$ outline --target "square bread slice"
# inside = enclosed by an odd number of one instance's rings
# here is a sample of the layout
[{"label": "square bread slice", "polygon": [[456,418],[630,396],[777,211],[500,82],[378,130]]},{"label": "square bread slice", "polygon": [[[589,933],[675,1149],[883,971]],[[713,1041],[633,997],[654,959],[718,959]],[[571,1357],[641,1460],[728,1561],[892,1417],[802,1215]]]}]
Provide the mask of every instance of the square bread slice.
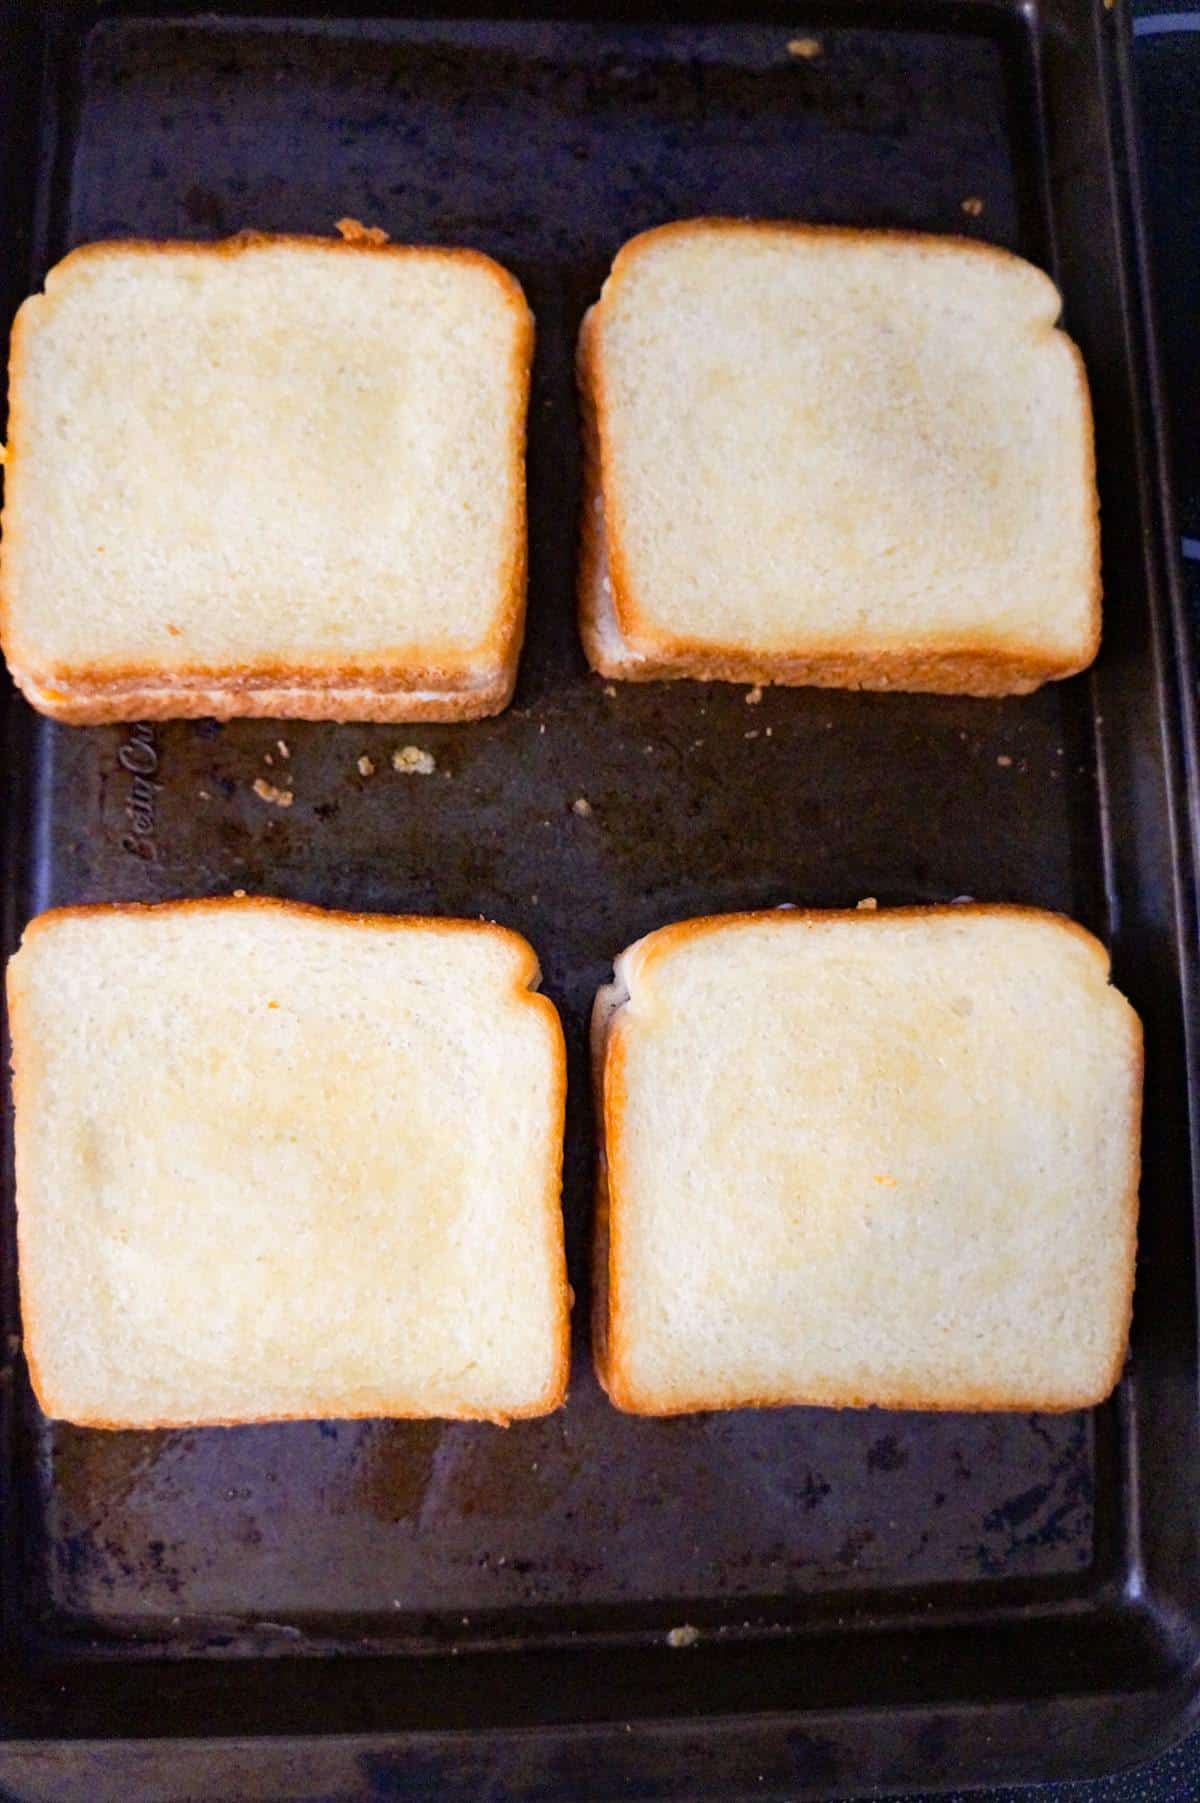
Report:
[{"label": "square bread slice", "polygon": [[1118,1381],[1127,1345],[1135,1255],[1142,1064],[1141,1023],[1110,982],[1106,950],[1082,928],[1059,917],[1017,907],[952,906],[875,912],[777,912],[697,919],[650,934],[623,954],[593,1016],[602,1152],[595,1258],[594,1346],[600,1379],[617,1407],[643,1415],[786,1404],[968,1410],[1066,1410],[1098,1404]]},{"label": "square bread slice", "polygon": [[1098,652],[1100,612],[1098,513],[1089,391],[1079,351],[1057,328],[1059,293],[1043,272],[998,248],[948,237],[701,218],[652,230],[626,244],[584,325],[578,350],[586,458],[580,591],[582,633],[590,663],[610,678],[678,677],[989,694],[1019,693],[1086,667]]},{"label": "square bread slice", "polygon": [[520,286],[503,268],[477,252],[246,234],[220,243],[97,243],[70,253],[17,313],[10,357],[10,415],[0,567],[0,637],[15,680],[37,708],[67,721],[243,715],[393,721],[473,718],[500,710],[512,696],[523,628],[526,556],[524,444],[533,326]]},{"label": "square bread slice", "polygon": [[560,1194],[566,1060],[555,1007],[538,993],[535,953],[512,931],[472,922],[333,914],[302,906],[252,899],[55,910],[32,922],[7,973],[14,1075],[19,1271],[25,1351],[35,1391],[45,1413],[96,1428],[214,1425],[273,1419],[385,1416],[507,1419],[547,1413],[563,1402],[568,1372],[568,1309]]}]

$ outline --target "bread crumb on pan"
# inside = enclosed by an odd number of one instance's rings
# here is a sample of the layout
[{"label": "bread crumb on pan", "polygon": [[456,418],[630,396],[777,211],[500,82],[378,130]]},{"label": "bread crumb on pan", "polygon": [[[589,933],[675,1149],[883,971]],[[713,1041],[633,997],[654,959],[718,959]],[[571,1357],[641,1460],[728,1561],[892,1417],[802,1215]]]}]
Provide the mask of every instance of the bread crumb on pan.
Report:
[{"label": "bread crumb on pan", "polygon": [[294,796],[292,792],[282,789],[260,777],[255,780],[252,786],[255,794],[264,802],[282,808],[289,808],[293,805]]},{"label": "bread crumb on pan", "polygon": [[375,764],[371,758],[364,754],[357,759],[356,767],[361,776],[368,778],[374,775],[376,768]]},{"label": "bread crumb on pan", "polygon": [[673,1648],[686,1648],[696,1645],[700,1639],[700,1631],[694,1626],[689,1623],[671,1628],[668,1632],[666,1637],[668,1645]]},{"label": "bread crumb on pan", "polygon": [[432,754],[414,745],[408,745],[393,751],[391,759],[392,769],[398,773],[409,775],[428,775],[434,773],[436,766],[436,761]]},{"label": "bread crumb on pan", "polygon": [[799,37],[788,40],[787,51],[790,56],[804,60],[813,60],[821,55],[822,46],[819,40],[813,37]]}]

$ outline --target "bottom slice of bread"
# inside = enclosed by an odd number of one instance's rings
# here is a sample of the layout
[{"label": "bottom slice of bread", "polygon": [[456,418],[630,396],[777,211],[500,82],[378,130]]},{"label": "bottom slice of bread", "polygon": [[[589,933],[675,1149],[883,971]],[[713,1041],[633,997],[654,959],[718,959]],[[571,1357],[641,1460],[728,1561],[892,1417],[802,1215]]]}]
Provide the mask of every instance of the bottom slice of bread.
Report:
[{"label": "bottom slice of bread", "polygon": [[44,1412],[95,1428],[212,1425],[271,1419],[382,1416],[506,1419],[546,1413],[562,1403],[568,1374],[568,1310],[559,1189],[566,1063],[556,1010],[536,992],[537,959],[518,935],[482,923],[347,915],[255,899],[54,911],[33,921],[8,972],[15,1092],[19,1274],[25,1354]]},{"label": "bottom slice of bread", "polygon": [[642,682],[680,678],[753,684],[965,695],[981,698],[1032,693],[1050,678],[1070,674],[1035,654],[1009,649],[1002,655],[970,648],[956,650],[910,647],[903,650],[866,649],[773,655],[752,650],[698,648],[667,653],[635,646],[624,636],[617,614],[607,547],[603,497],[596,460],[586,458],[578,592],[580,632],[589,665],[609,679]]},{"label": "bottom slice of bread", "polygon": [[1135,1254],[1142,1064],[1140,1021],[1110,982],[1106,950],[1085,931],[1063,918],[1020,908],[956,906],[881,912],[774,912],[694,920],[653,933],[625,952],[594,1010],[593,1039],[602,1139],[596,1233],[593,1337],[599,1377],[617,1406],[643,1415],[795,1403],[925,1409],[1063,1410],[1098,1404],[1118,1381],[1127,1346]]},{"label": "bottom slice of bread", "polygon": [[12,672],[18,687],[36,709],[69,725],[110,724],[137,720],[266,718],[345,723],[397,724],[473,720],[499,713],[510,703],[515,683],[516,659],[510,668],[483,685],[445,691],[354,687],[291,687],[150,685],[89,690],[48,685],[21,671]]}]

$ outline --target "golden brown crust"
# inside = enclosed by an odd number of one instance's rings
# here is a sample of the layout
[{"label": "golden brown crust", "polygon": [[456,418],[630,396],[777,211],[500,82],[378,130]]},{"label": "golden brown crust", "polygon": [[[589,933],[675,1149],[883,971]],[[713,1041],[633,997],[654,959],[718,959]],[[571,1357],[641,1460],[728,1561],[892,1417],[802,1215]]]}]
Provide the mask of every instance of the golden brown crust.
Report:
[{"label": "golden brown crust", "polygon": [[188,1429],[242,1427],[287,1422],[333,1419],[344,1421],[373,1420],[428,1420],[485,1422],[504,1429],[517,1420],[536,1418],[554,1412],[561,1404],[563,1397],[544,1406],[538,1403],[504,1413],[484,1413],[443,1409],[422,1413],[394,1409],[384,1410],[377,1406],[360,1410],[354,1409],[328,1414],[274,1412],[267,1415],[225,1417],[129,1419],[88,1416],[77,1413],[67,1416],[54,1409],[46,1398],[37,1376],[34,1360],[26,1348],[25,1358],[35,1399],[43,1415],[52,1420],[69,1420],[72,1426],[105,1431],[170,1431]]},{"label": "golden brown crust", "polygon": [[[1021,1396],[976,1387],[932,1396],[912,1386],[870,1392],[801,1390],[730,1401],[717,1395],[663,1404],[636,1388],[621,1341],[620,1275],[623,1202],[629,1188],[622,1166],[620,1126],[627,1104],[620,1008],[593,1038],[594,1079],[601,1102],[596,1112],[601,1144],[598,1160],[596,1233],[593,1245],[594,1261],[604,1269],[594,1284],[593,1346],[597,1378],[616,1407],[627,1413],[659,1417],[744,1407],[821,1406],[835,1408],[881,1407],[932,1412],[1065,1412],[1098,1406],[1119,1383],[1127,1353],[1136,1258],[1144,1040],[1141,1020],[1130,1005],[1129,1014],[1137,1040],[1130,1092],[1129,1142],[1132,1154],[1122,1205],[1122,1259],[1129,1301],[1123,1328],[1104,1379],[1095,1391]],[[869,924],[882,919],[973,916],[1035,919],[1073,934],[1102,964],[1109,981],[1112,963],[1104,943],[1070,917],[1023,904],[957,903],[910,905],[883,910],[797,909],[755,910],[694,918],[657,929],[628,950],[641,952],[637,978],[643,985],[654,959],[688,940],[737,924],[803,925],[835,919]],[[604,1312],[598,1330],[594,1315]]]},{"label": "golden brown crust", "polygon": [[590,1323],[594,1369],[601,1386],[618,1406],[624,1406],[613,1396],[610,1360],[609,1324],[611,1303],[610,1207],[606,1149],[608,1136],[605,1118],[608,1038],[615,1012],[607,1003],[607,993],[602,989],[596,997],[592,1012],[590,1032],[590,1064],[597,1145],[593,1200],[593,1224],[590,1265],[592,1285]]},{"label": "golden brown crust", "polygon": [[387,689],[318,687],[201,687],[177,690],[167,685],[119,688],[90,693],[41,687],[19,670],[11,671],[14,681],[34,707],[55,720],[77,725],[107,724],[135,720],[267,718],[352,723],[386,723],[450,722],[480,719],[501,712],[510,702],[516,680],[518,647],[514,646],[512,666],[491,686],[441,693],[416,691],[406,688]]},{"label": "golden brown crust", "polygon": [[[567,1084],[566,1046],[560,1018],[552,1002],[535,987],[541,972],[533,945],[513,929],[486,921],[413,915],[397,915],[326,909],[310,904],[263,896],[231,896],[148,903],[74,904],[47,910],[26,924],[22,946],[63,920],[113,913],[127,915],[245,911],[268,912],[387,931],[419,929],[436,936],[462,932],[502,939],[518,954],[513,990],[542,1015],[554,1042],[554,1081],[552,1139],[554,1158],[547,1186],[544,1217],[548,1260],[559,1276],[556,1284],[555,1367],[544,1393],[533,1402],[502,1414],[442,1408],[419,1414],[404,1410],[384,1411],[378,1405],[341,1414],[337,1419],[417,1419],[486,1420],[498,1425],[555,1412],[565,1401],[569,1381],[571,1292],[567,1279],[561,1195],[562,1160]],[[30,1061],[25,1054],[36,1049],[35,1037],[21,1020],[25,1001],[20,964],[10,961],[5,982],[12,1052],[13,1107],[16,1117],[21,1119]],[[319,1418],[312,1411],[254,1416],[122,1420],[71,1415],[75,1425],[100,1429],[218,1427]],[[27,1337],[24,1348],[31,1384],[40,1408],[49,1418],[61,1418]],[[21,1283],[23,1236],[18,1184],[17,1210],[18,1278]],[[22,1292],[22,1320],[27,1324],[33,1320],[33,1305]]]},{"label": "golden brown crust", "polygon": [[575,366],[580,412],[582,467],[577,593],[580,633],[589,665],[605,677],[623,678],[628,672],[624,660],[611,660],[600,631],[603,583],[608,579],[607,533],[604,512],[604,490],[596,391],[594,379],[596,322],[594,305],[584,316],[577,341]]},{"label": "golden brown crust", "polygon": [[[13,628],[6,559],[0,550],[0,645],[20,687],[34,706],[56,718],[86,724],[140,717],[167,718],[256,716],[346,720],[472,719],[498,711],[511,699],[524,632],[527,572],[526,432],[534,340],[534,320],[517,277],[484,253],[470,248],[396,245],[365,238],[266,233],[249,230],[215,242],[176,240],[110,240],[83,245],[67,254],[48,274],[44,291],[23,303],[13,323],[9,362],[9,418],[4,510],[0,517],[0,543],[14,544],[19,531],[9,503],[25,430],[22,378],[27,355],[26,340],[36,306],[45,306],[64,271],[84,263],[131,255],[198,255],[223,259],[265,247],[317,248],[339,257],[416,258],[477,266],[498,282],[515,325],[511,376],[519,401],[509,472],[513,495],[511,546],[499,584],[501,599],[485,639],[466,649],[432,643],[356,661],[317,656],[294,664],[173,664],[165,678],[162,660],[134,663],[97,659],[87,664],[39,668],[35,648],[18,644]],[[444,712],[391,712],[389,691],[397,685],[423,692],[463,692],[464,703],[446,698]],[[303,711],[323,706],[318,694],[327,689],[365,692],[363,702],[375,712]],[[228,697],[206,706],[181,690],[203,690],[206,697]],[[480,670],[498,672],[483,688],[475,687]],[[147,694],[143,709],[125,697]],[[101,711],[106,707],[134,707],[134,713]],[[285,708],[273,705],[281,696],[294,697]],[[105,700],[109,690],[120,691],[120,699]],[[442,707],[442,700],[414,705]]]},{"label": "golden brown crust", "polygon": [[[1068,678],[1091,665],[1100,650],[1101,586],[1098,502],[1091,522],[1090,630],[1077,658],[1048,655],[1043,647],[1012,641],[990,644],[981,638],[957,644],[866,649],[851,642],[820,644],[773,653],[673,634],[656,627],[640,607],[624,551],[615,483],[605,474],[613,456],[604,432],[609,413],[596,315],[644,247],[668,237],[709,233],[777,236],[868,243],[884,238],[938,254],[964,252],[996,262],[1029,264],[1000,247],[953,235],[710,217],[672,222],[635,236],[618,251],[600,299],[585,317],[576,351],[583,428],[584,468],[579,587],[580,630],[590,665],[608,678],[638,681],[682,679],[993,696],[1030,693],[1047,680]],[[1089,387],[1082,356],[1071,338],[1053,327],[1071,352],[1086,425],[1087,466],[1083,474],[1088,494],[1096,495],[1094,441]],[[605,643],[600,630],[604,581],[611,585],[609,601],[622,644],[620,653]]]}]

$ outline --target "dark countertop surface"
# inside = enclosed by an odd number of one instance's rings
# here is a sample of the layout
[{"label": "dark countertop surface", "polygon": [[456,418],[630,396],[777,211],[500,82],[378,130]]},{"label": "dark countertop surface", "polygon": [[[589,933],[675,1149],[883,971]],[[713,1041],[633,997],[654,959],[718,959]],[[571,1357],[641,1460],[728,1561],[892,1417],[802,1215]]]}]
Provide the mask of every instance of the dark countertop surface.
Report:
[{"label": "dark countertop surface", "polygon": [[[1169,10],[1162,0],[1134,0],[1135,57],[1142,142],[1143,174],[1149,209],[1164,390],[1170,419],[1180,550],[1197,663],[1200,668],[1200,11]],[[996,1789],[970,1792],[971,1803],[1196,1803],[1200,1798],[1200,1731],[1169,1754],[1099,1782]]]}]

